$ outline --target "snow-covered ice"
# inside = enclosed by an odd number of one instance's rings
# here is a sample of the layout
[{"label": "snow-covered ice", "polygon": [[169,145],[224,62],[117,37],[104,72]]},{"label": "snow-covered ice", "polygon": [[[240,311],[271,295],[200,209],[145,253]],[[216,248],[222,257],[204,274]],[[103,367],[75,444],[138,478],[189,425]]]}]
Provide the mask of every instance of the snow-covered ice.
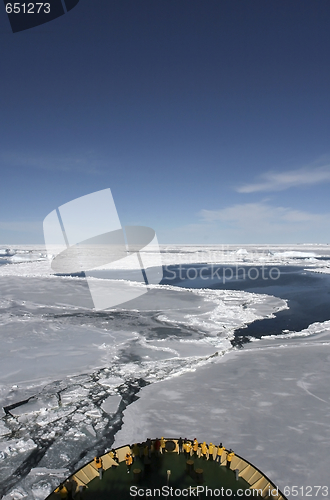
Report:
[{"label": "snow-covered ice", "polygon": [[133,442],[137,436],[180,436],[224,444],[246,458],[258,467],[283,490],[285,486],[303,486],[316,485],[329,486],[330,406],[329,381],[330,375],[330,330],[327,324],[327,333],[314,335],[303,342],[296,338],[294,343],[287,344],[282,339],[271,343],[266,340],[254,343],[246,349],[232,352],[191,373],[143,388],[137,401],[131,404],[124,412],[124,425],[116,436],[115,446]]},{"label": "snow-covered ice", "polygon": [[[6,500],[25,498],[42,500],[62,479],[94,456],[117,444],[132,442],[142,435],[150,436],[183,434],[212,441],[221,440],[257,465],[279,485],[327,484],[326,472],[330,462],[326,454],[329,438],[329,397],[327,388],[330,354],[330,321],[315,323],[300,332],[288,330],[278,335],[251,342],[238,351],[231,342],[236,330],[255,321],[270,318],[288,307],[286,300],[263,293],[252,293],[240,290],[190,289],[166,285],[153,285],[147,294],[117,309],[97,312],[91,310],[92,304],[85,278],[53,275],[44,247],[4,247],[0,251],[0,397],[2,412],[0,423],[0,491]],[[235,265],[294,265],[321,272],[329,270],[330,247],[326,245],[266,246],[168,246],[161,247],[163,265],[216,263]],[[132,281],[130,287],[142,286]]]}]

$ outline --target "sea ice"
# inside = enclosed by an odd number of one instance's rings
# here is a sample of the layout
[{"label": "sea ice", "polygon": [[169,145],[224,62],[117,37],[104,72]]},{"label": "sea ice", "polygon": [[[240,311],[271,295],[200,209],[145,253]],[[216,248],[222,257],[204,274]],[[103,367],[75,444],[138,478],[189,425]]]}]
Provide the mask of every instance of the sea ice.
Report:
[{"label": "sea ice", "polygon": [[152,436],[180,436],[217,443],[221,442],[256,465],[283,490],[285,486],[329,485],[329,466],[330,426],[329,422],[330,402],[328,381],[330,376],[330,330],[328,330],[328,342],[316,335],[301,343],[301,339],[296,339],[296,343],[289,346],[282,341],[272,345],[265,339],[241,351],[233,351],[194,372],[143,388],[138,399],[124,411],[124,426],[116,435],[115,446],[133,442],[137,435]]},{"label": "sea ice", "polygon": [[[328,385],[330,351],[329,322],[315,323],[301,332],[288,331],[274,338],[268,337],[246,345],[240,351],[233,349],[231,342],[235,331],[254,321],[272,317],[279,311],[288,307],[285,300],[264,294],[249,293],[239,290],[184,289],[171,286],[151,286],[149,294],[121,308],[99,313],[91,310],[92,304],[86,282],[82,277],[54,276],[43,247],[7,247],[0,250],[0,256],[5,263],[12,255],[11,264],[0,265],[0,336],[0,399],[3,407],[20,404],[8,411],[14,416],[0,419],[0,459],[2,463],[0,492],[4,492],[6,500],[25,498],[40,500],[73,470],[112,444],[114,435],[124,418],[124,426],[116,437],[116,445],[134,442],[137,436],[181,435],[214,441],[220,439],[257,465],[280,485],[327,484],[328,465],[327,450],[330,439]],[[326,245],[266,246],[184,246],[166,245],[161,248],[164,265],[212,263],[255,265],[304,265],[310,270],[328,272],[330,247]],[[44,452],[37,469],[29,465],[29,458],[36,447]],[[26,468],[23,477],[14,476],[23,464]],[[141,286],[131,281],[131,287]]]}]

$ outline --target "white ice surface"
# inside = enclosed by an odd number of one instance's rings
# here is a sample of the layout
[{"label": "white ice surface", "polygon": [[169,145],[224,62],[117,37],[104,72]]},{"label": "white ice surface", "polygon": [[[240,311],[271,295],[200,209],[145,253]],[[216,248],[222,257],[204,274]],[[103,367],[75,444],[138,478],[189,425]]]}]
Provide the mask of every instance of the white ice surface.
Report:
[{"label": "white ice surface", "polygon": [[109,396],[102,404],[102,409],[107,413],[111,414],[116,412],[120,403],[121,399],[122,398],[118,395],[112,395],[114,396]]},{"label": "white ice surface", "polygon": [[[240,291],[208,290],[188,290],[168,286],[154,285],[148,294],[137,299],[135,303],[139,311],[152,311],[163,325],[195,328],[199,333],[195,338],[187,339],[170,338],[165,340],[147,340],[140,332],[127,330],[124,323],[122,329],[114,331],[94,325],[92,321],[80,325],[64,324],[56,315],[62,316],[60,305],[48,306],[46,315],[40,301],[49,302],[54,294],[52,286],[60,282],[63,286],[58,290],[63,304],[66,299],[65,292],[70,301],[73,293],[78,293],[79,279],[71,280],[60,278],[56,281],[37,278],[14,278],[10,287],[3,277],[0,280],[0,287],[8,293],[8,286],[17,299],[34,299],[38,304],[25,300],[9,302],[5,300],[0,304],[3,313],[0,319],[0,357],[1,363],[0,384],[20,384],[24,382],[34,382],[47,381],[81,373],[82,369],[88,372],[109,365],[122,349],[134,342],[133,351],[147,361],[163,359],[209,356],[216,350],[226,351],[232,347],[229,340],[232,336],[235,328],[241,327],[255,320],[270,317],[276,312],[287,307],[284,300],[273,297]],[[74,315],[84,312],[76,308],[67,311]],[[20,315],[15,311],[21,310]]]},{"label": "white ice surface", "polygon": [[[201,263],[216,264],[274,265],[298,265],[307,264],[311,268],[315,267],[319,268],[328,267],[330,254],[330,245],[324,244],[301,244],[299,245],[247,245],[243,247],[235,245],[160,245],[161,257],[163,266]],[[0,258],[8,259],[7,255],[11,255],[10,260],[17,263],[0,266],[0,276],[49,276],[53,274],[47,252],[44,246],[14,246],[8,245],[3,247],[0,251]],[[159,252],[153,252],[151,247],[148,252],[147,267],[159,266]],[[128,268],[126,259],[113,264],[114,269]],[[136,268],[136,261],[131,261],[132,270]],[[20,258],[27,261],[19,262]]]},{"label": "white ice surface", "polygon": [[330,267],[324,266],[325,267],[317,268],[319,267],[312,269],[314,268],[310,268],[307,270],[317,273],[330,274]]},{"label": "white ice surface", "polygon": [[266,340],[255,343],[247,349],[232,352],[192,373],[188,373],[176,378],[142,388],[139,399],[124,411],[124,425],[116,436],[115,446],[134,442],[137,436],[181,436],[216,443],[222,441],[227,448],[231,448],[257,466],[283,490],[285,486],[301,486],[320,485],[329,487],[330,405],[329,385],[330,369],[330,328],[326,333],[314,335],[307,340],[297,339],[289,345],[278,339],[271,343]]},{"label": "white ice surface", "polygon": [[[279,485],[326,484],[326,472],[330,463],[325,451],[329,441],[329,399],[327,388],[329,365],[329,323],[316,323],[302,332],[286,332],[282,338],[267,338],[246,346],[243,351],[233,351],[229,341],[235,330],[257,319],[265,318],[286,307],[285,301],[269,296],[237,291],[207,290],[183,290],[168,286],[152,287],[152,301],[141,299],[116,321],[89,313],[88,291],[80,278],[56,277],[52,273],[48,259],[43,256],[44,248],[28,248],[27,257],[30,261],[0,265],[0,336],[0,400],[4,406],[35,395],[29,403],[12,410],[16,420],[0,421],[1,450],[7,454],[2,478],[8,478],[34,448],[29,436],[39,429],[51,439],[59,435],[44,457],[38,469],[32,469],[26,478],[6,495],[5,500],[24,498],[41,500],[59,480],[67,476],[66,465],[98,438],[110,416],[92,402],[91,394],[103,396],[105,401],[119,401],[116,391],[127,380],[139,376],[150,382],[158,382],[142,389],[141,398],[126,409],[124,426],[117,437],[117,444],[136,440],[137,435],[192,433],[200,439],[213,440],[220,439],[257,465]],[[271,246],[234,247],[162,246],[163,265],[210,262],[236,264],[302,265],[312,269],[327,269],[330,247],[326,245]],[[6,261],[10,255],[24,255],[25,249],[7,246],[0,253]],[[169,336],[150,335],[155,321]],[[112,369],[98,374],[96,379],[88,375],[105,366]],[[13,441],[7,431],[13,429],[23,436]],[[139,361],[124,361],[121,357],[126,352]],[[63,422],[68,420],[71,426],[61,434]],[[58,388],[62,391],[60,405],[55,395]],[[292,465],[286,465],[292,455]]]}]

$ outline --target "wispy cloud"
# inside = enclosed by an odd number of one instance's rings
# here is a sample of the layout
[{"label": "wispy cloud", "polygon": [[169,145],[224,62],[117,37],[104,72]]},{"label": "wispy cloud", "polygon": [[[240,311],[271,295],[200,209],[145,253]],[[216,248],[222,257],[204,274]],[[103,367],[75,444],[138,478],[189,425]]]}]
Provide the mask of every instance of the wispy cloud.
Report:
[{"label": "wispy cloud", "polygon": [[303,224],[310,223],[323,223],[330,220],[330,214],[315,214],[286,207],[278,207],[270,205],[264,202],[258,202],[260,203],[238,204],[218,210],[202,210],[199,214],[204,222],[217,222],[232,223],[237,227],[249,227],[257,225],[262,225],[263,227],[276,224],[278,226],[285,225],[289,223],[299,223]]},{"label": "wispy cloud", "polygon": [[189,225],[180,229],[182,237],[189,234],[189,240],[202,241],[208,240],[217,243],[302,243],[307,242],[326,243],[330,241],[330,213],[313,213],[288,207],[272,205],[266,201],[257,203],[237,204],[217,210],[201,210],[198,215],[200,219],[199,223]]},{"label": "wispy cloud", "polygon": [[0,221],[0,231],[8,231],[28,233],[36,233],[41,231],[42,233],[42,221]]},{"label": "wispy cloud", "polygon": [[306,167],[294,170],[283,172],[268,172],[260,176],[260,181],[255,183],[247,184],[237,187],[235,191],[242,193],[267,192],[274,191],[282,191],[294,187],[312,185],[318,184],[326,182],[330,182],[330,164],[329,164],[318,167]]},{"label": "wispy cloud", "polygon": [[7,167],[19,167],[34,168],[51,171],[71,172],[75,172],[91,174],[96,174],[101,173],[107,164],[105,160],[98,158],[93,153],[89,153],[77,155],[31,154],[32,153],[12,152],[8,151],[0,153],[0,162],[4,168]]}]

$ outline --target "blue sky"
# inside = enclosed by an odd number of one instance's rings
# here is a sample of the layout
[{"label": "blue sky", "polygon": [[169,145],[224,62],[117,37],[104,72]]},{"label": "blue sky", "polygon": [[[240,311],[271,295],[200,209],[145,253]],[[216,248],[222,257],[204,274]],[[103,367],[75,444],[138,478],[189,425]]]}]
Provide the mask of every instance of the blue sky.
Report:
[{"label": "blue sky", "polygon": [[78,6],[64,16],[34,29],[12,34],[5,12],[0,11],[0,90],[0,244],[43,243],[42,222],[48,213],[65,202],[110,186],[122,224],[138,224],[154,227],[161,243],[289,243],[330,241],[330,208],[329,204],[330,164],[330,3],[325,0],[280,2],[272,0],[119,0],[80,0]]}]

